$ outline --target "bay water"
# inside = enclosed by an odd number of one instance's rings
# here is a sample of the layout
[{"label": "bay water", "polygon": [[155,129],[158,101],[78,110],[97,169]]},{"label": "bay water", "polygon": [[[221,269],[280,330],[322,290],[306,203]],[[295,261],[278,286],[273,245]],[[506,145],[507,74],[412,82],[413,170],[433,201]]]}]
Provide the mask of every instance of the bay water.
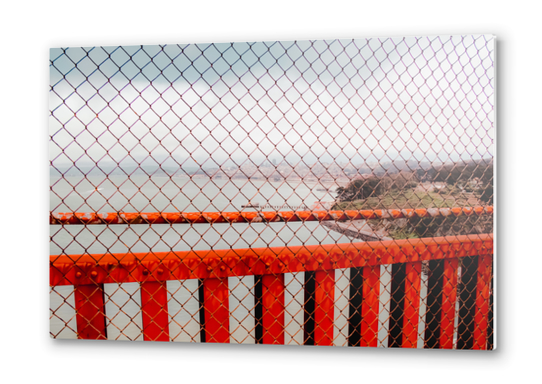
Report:
[{"label": "bay water", "polygon": [[[243,205],[258,203],[266,211],[308,210],[333,201],[336,184],[313,181],[274,181],[247,179],[222,180],[205,177],[133,175],[129,177],[117,175],[107,177],[89,175],[51,177],[50,208],[52,212],[180,212],[256,211]],[[139,225],[50,225],[50,255],[92,253],[157,252],[279,246],[313,245],[359,241],[328,229],[318,222],[292,223],[181,224]],[[139,283],[105,284],[108,338],[120,340],[142,340],[142,323],[138,297]],[[170,334],[178,341],[199,341],[199,324],[197,320],[198,302],[195,298],[198,281],[168,282],[171,288],[169,304],[171,313]],[[232,342],[254,342],[254,298],[254,277],[231,277],[229,283],[232,294],[230,298]],[[303,344],[303,272],[285,275],[286,289],[285,336],[287,344]],[[51,316],[51,333],[60,338],[75,338],[75,318],[72,288],[57,287],[51,291],[51,307],[55,314]],[[336,345],[345,345],[347,333],[349,270],[336,270],[335,331]],[[389,293],[391,276],[387,266],[382,266],[382,304],[379,319],[381,323],[379,332],[380,346],[385,346],[390,305],[386,297]]]}]

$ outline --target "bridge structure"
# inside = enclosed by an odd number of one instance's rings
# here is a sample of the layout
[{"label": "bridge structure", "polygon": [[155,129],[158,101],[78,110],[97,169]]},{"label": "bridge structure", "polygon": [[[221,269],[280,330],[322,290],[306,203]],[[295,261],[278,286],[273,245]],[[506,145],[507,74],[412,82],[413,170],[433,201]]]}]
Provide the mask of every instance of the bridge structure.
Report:
[{"label": "bridge structure", "polygon": [[[51,255],[50,260],[51,313],[51,336],[61,338],[274,344],[324,345],[405,348],[494,349],[493,306],[493,234],[472,234],[468,235],[312,245],[157,252]],[[236,223],[314,221],[345,221],[362,218],[393,218],[475,215],[492,215],[493,207],[459,208],[448,209],[273,212],[160,213],[119,214],[55,213],[50,216],[50,225],[152,225]]]}]

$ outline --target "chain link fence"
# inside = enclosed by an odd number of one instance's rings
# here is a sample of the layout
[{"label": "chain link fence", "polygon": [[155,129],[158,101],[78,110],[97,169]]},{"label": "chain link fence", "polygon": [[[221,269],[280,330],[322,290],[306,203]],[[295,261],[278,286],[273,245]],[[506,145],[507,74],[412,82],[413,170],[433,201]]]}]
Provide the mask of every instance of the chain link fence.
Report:
[{"label": "chain link fence", "polygon": [[481,35],[286,42],[104,47],[52,49],[50,59],[50,330],[52,338],[63,338],[463,349],[493,349],[493,210],[494,118],[494,37]]}]

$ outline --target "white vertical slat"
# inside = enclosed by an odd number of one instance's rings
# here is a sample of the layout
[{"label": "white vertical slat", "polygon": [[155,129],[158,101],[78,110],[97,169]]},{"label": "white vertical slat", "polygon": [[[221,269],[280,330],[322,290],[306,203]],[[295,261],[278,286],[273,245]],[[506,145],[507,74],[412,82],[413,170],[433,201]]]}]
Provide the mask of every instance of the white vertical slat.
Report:
[{"label": "white vertical slat", "polygon": [[339,269],[335,270],[334,317],[334,328],[333,332],[334,338],[334,346],[348,346],[348,331],[349,327],[348,324],[349,310],[350,288],[350,268],[346,269]]},{"label": "white vertical slat", "polygon": [[425,330],[427,309],[428,291],[428,276],[421,272],[420,301],[419,316],[418,331],[417,348],[423,349],[425,338]]},{"label": "white vertical slat", "polygon": [[191,279],[189,280],[177,280],[167,281],[169,324],[169,332],[171,340],[177,342],[200,342],[201,326],[199,321],[200,301],[198,290],[199,286],[199,279]]},{"label": "white vertical slat", "polygon": [[132,283],[124,283],[120,284],[116,283],[108,284],[104,284],[107,335],[109,340],[143,340],[143,335],[142,331],[143,327],[141,311],[141,303],[140,284],[136,282]]},{"label": "white vertical slat", "polygon": [[75,308],[74,289],[74,285],[68,285],[64,286],[50,287],[50,333],[52,338],[63,339],[77,339],[76,311]]},{"label": "white vertical slat", "polygon": [[230,291],[229,300],[230,322],[229,320],[230,334],[230,343],[255,344],[255,280],[253,276],[228,277],[228,286]]},{"label": "white vertical slat", "polygon": [[460,263],[457,269],[457,271],[456,302],[455,307],[454,322],[453,345],[453,349],[457,349],[458,332],[459,316],[460,304],[460,300],[459,294],[460,296],[459,288],[461,280],[462,272],[462,268]]},{"label": "white vertical slat", "polygon": [[388,341],[389,321],[390,313],[391,287],[392,267],[391,263],[386,265],[380,265],[380,307],[379,320],[378,343],[378,347],[388,347]]},{"label": "white vertical slat", "polygon": [[295,273],[284,273],[285,291],[285,344],[292,344],[303,345],[304,339],[304,313],[303,309],[304,303],[304,272],[299,272]]}]

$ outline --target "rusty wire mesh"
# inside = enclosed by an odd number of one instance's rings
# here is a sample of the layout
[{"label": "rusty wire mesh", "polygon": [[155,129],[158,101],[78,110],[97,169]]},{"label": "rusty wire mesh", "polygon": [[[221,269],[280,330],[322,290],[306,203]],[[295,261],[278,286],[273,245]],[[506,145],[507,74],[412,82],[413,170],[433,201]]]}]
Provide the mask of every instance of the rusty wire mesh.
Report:
[{"label": "rusty wire mesh", "polygon": [[[121,281],[108,271],[134,254],[144,261],[159,253],[198,251],[201,265],[206,251],[255,249],[374,242],[489,234],[493,233],[494,83],[494,41],[492,36],[469,36],[153,46],[132,46],[52,49],[50,60],[50,165],[51,255],[65,257],[80,269],[95,267],[109,255],[105,283],[85,283],[85,291],[67,271],[64,275],[72,284],[51,284],[51,336],[55,338],[87,338],[81,328],[111,340],[163,340],[195,342],[269,343],[399,347],[410,341],[418,348],[476,348],[477,285],[481,281],[479,256],[427,260],[417,263],[391,263],[366,267],[296,269],[281,260],[282,273],[226,273],[212,290],[205,278],[163,278],[161,289],[129,274]],[[337,214],[324,219],[277,212],[354,211],[374,212],[356,217]],[[378,306],[367,306],[365,286],[372,279]],[[487,313],[487,349],[493,349],[492,305]],[[418,313],[408,314],[409,286],[415,287]],[[237,219],[209,219],[213,213],[235,212]],[[173,273],[165,262],[149,273]],[[403,216],[373,213],[380,210],[403,210]],[[366,328],[377,329],[376,340],[367,340]],[[472,207],[484,207],[475,214],[464,214]],[[96,213],[110,213],[118,224]],[[159,225],[151,213],[166,217]],[[463,214],[453,214],[453,207],[464,208]],[[261,212],[276,213],[269,221]],[[211,278],[219,276],[204,264]],[[52,264],[52,273],[64,273]]]}]

